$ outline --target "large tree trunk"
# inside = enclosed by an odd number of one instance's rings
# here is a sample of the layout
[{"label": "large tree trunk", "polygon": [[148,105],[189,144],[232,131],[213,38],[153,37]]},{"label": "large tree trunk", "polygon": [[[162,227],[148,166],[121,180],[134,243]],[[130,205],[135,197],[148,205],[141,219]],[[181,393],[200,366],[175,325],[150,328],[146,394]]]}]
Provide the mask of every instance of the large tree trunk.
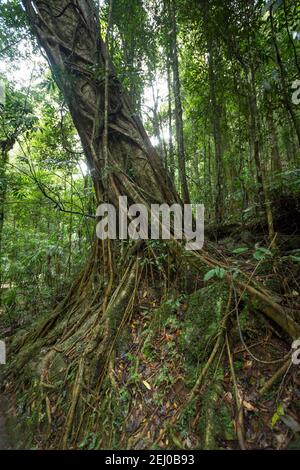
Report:
[{"label": "large tree trunk", "polygon": [[[109,84],[108,139],[109,167],[109,180],[114,183],[105,188],[103,142],[105,96],[105,86],[101,71],[105,70],[105,62],[106,54],[105,45],[100,36],[98,14],[91,0],[81,1],[51,0],[46,3],[38,0],[34,1],[23,0],[32,26],[40,44],[46,52],[55,78],[66,99],[76,127],[79,134],[93,179],[98,201],[103,201],[103,195],[107,193],[109,202],[117,203],[118,192],[129,196],[132,202],[138,202],[146,200],[156,202],[173,202],[178,200],[175,190],[160,158],[152,146],[139,119],[132,112],[128,97],[114,73],[112,65],[110,65]],[[131,177],[126,176],[130,170]]]},{"label": "large tree trunk", "polygon": [[173,133],[173,128],[172,124],[173,120],[172,101],[172,97],[171,68],[170,60],[168,57],[167,61],[167,65],[168,87],[168,120],[169,142],[169,170],[172,181],[175,182],[175,160],[174,156]]}]

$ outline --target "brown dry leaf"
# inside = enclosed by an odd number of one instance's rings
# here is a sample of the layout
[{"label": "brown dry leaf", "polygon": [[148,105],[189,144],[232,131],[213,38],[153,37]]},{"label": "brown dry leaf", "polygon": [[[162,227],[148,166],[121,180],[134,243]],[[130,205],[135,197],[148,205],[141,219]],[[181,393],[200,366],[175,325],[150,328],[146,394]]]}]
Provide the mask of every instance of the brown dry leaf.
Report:
[{"label": "brown dry leaf", "polygon": [[164,337],[166,341],[170,342],[168,341],[173,341],[174,337],[174,336],[167,333],[165,333]]},{"label": "brown dry leaf", "polygon": [[224,397],[224,401],[228,402],[226,403],[231,403],[233,401],[233,397],[231,392],[226,392],[228,393],[225,393]]},{"label": "brown dry leaf", "polygon": [[257,408],[256,408],[250,403],[244,400],[243,401],[243,405],[246,410],[251,411],[257,411]]},{"label": "brown dry leaf", "polygon": [[188,449],[191,449],[192,445],[191,441],[190,440],[188,436],[185,441],[185,444]]},{"label": "brown dry leaf", "polygon": [[247,360],[243,365],[243,369],[246,370],[250,369],[251,367],[252,369],[253,361],[251,360]]}]

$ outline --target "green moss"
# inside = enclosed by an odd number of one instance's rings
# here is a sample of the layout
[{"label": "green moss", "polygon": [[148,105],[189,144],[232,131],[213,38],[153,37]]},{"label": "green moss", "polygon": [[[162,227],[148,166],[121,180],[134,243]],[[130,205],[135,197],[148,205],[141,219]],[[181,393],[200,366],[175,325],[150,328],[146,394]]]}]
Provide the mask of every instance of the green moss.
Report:
[{"label": "green moss", "polygon": [[226,440],[232,440],[236,438],[234,431],[230,410],[222,400],[223,390],[222,384],[224,377],[224,373],[222,368],[219,368],[217,372],[212,377],[212,373],[210,373],[207,381],[208,385],[206,390],[202,398],[202,412],[199,424],[199,428],[201,436],[201,447],[205,450],[211,450],[218,449],[218,438],[222,438]]},{"label": "green moss", "polygon": [[226,307],[228,300],[228,287],[223,283],[216,283],[201,289],[190,296],[188,300],[188,308],[183,326],[182,336],[181,334],[180,344],[185,356],[188,366],[196,365],[203,360],[210,350],[209,345],[219,331],[221,321],[225,313]]},{"label": "green moss", "polygon": [[153,331],[158,330],[165,326],[169,325],[170,326],[174,326],[173,324],[176,319],[175,315],[180,304],[180,298],[174,295],[169,298],[163,303],[161,305],[154,313],[155,316],[153,321],[151,327]]},{"label": "green moss", "polygon": [[51,383],[59,382],[63,380],[65,376],[67,367],[67,363],[64,359],[62,354],[55,354],[54,358],[49,367],[49,379]]},{"label": "green moss", "polygon": [[116,349],[117,355],[124,355],[128,350],[130,346],[131,338],[130,330],[127,326],[117,338],[116,343]]}]

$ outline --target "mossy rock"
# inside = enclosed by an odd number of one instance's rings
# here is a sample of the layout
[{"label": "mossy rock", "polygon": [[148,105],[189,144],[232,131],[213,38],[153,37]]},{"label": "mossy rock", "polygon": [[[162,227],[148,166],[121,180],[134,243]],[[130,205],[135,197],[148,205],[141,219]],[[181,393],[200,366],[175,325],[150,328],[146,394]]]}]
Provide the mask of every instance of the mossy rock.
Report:
[{"label": "mossy rock", "polygon": [[180,305],[180,300],[178,292],[173,292],[167,300],[160,305],[160,306],[154,313],[155,316],[153,321],[151,327],[153,331],[158,330],[162,327],[167,325],[170,321],[170,319],[175,318],[177,312]]},{"label": "mossy rock", "polygon": [[227,284],[223,282],[218,282],[201,289],[193,293],[188,300],[188,308],[185,317],[180,343],[185,355],[186,360],[190,364],[197,364],[199,361],[204,360],[208,345],[219,332],[221,320],[223,319],[228,301],[229,292]]}]

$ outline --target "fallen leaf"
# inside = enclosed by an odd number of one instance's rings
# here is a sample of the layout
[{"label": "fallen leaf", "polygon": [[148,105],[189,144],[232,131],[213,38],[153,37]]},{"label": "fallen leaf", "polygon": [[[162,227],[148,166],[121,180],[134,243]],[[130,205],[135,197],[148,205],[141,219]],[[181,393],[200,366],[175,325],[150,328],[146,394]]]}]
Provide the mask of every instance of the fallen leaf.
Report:
[{"label": "fallen leaf", "polygon": [[231,403],[233,401],[233,397],[231,392],[226,392],[228,393],[225,393],[224,397],[224,401],[228,402],[226,403]]},{"label": "fallen leaf", "polygon": [[152,389],[150,385],[147,381],[143,381],[144,386],[149,390],[153,390]]},{"label": "fallen leaf", "polygon": [[243,364],[243,369],[247,370],[248,369],[252,368],[253,362],[254,361],[249,360],[247,361]]},{"label": "fallen leaf", "polygon": [[256,408],[250,403],[244,400],[243,403],[244,408],[249,411],[255,411],[258,409]]},{"label": "fallen leaf", "polygon": [[285,414],[284,408],[282,404],[280,404],[277,409],[272,418],[271,423],[273,429],[279,419]]}]

